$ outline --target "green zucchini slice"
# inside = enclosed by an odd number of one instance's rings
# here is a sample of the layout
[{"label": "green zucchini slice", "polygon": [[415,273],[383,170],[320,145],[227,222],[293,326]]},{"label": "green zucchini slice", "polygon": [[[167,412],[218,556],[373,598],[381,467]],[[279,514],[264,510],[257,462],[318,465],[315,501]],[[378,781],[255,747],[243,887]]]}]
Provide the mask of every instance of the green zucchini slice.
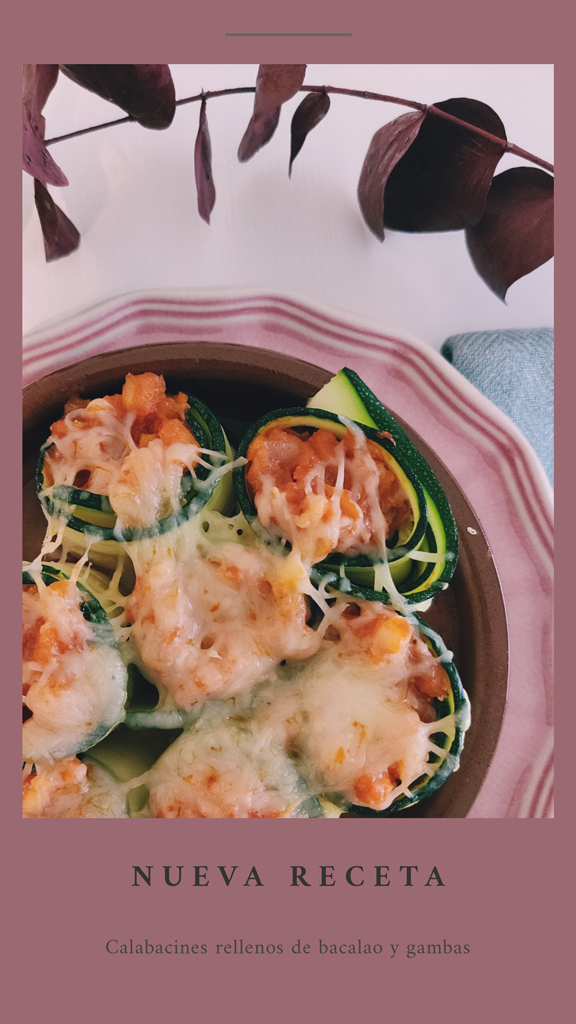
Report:
[{"label": "green zucchini slice", "polygon": [[[43,602],[41,598],[25,592],[25,644],[24,661],[25,679],[23,741],[23,757],[25,762],[43,764],[88,750],[124,719],[127,690],[127,672],[116,635],[103,607],[84,584],[77,582],[78,602],[64,596]],[[73,566],[65,567],[43,563],[39,574],[41,582],[47,589],[59,581],[69,581]],[[23,585],[38,585],[39,576],[24,566],[22,578]]]},{"label": "green zucchini slice", "polygon": [[[374,589],[374,567],[357,564],[342,565],[330,558],[312,568],[311,579],[316,587],[330,587],[351,596],[371,601],[395,604],[399,606],[424,607],[439,590],[444,588],[447,584],[436,585],[436,581],[441,572],[444,560],[435,561],[418,558],[412,553],[389,563],[390,574],[399,599],[386,592]],[[437,555],[437,537],[429,522],[424,537],[418,549],[418,554],[424,556],[428,553]]]},{"label": "green zucchini slice", "polygon": [[[386,560],[390,567],[393,578],[401,579],[410,568],[407,557],[409,552],[420,547],[424,540],[427,526],[427,504],[421,484],[409,461],[399,453],[387,433],[353,420],[352,426],[360,429],[366,438],[379,446],[382,451],[386,466],[392,471],[399,482],[410,505],[412,519],[387,541]],[[339,438],[344,437],[350,426],[336,412],[315,408],[296,408],[272,411],[261,419],[245,434],[238,451],[238,455],[247,458],[250,445],[259,433],[273,426],[310,429],[327,428]],[[377,551],[373,553],[340,554],[332,553],[321,563],[329,573],[336,566],[356,566],[368,568],[374,578],[374,563],[383,561],[381,553]],[[234,469],[234,484],[239,505],[247,520],[254,528],[258,529],[258,512],[247,488],[245,466]],[[397,552],[401,552],[401,558],[395,558]]]},{"label": "green zucchini slice", "polygon": [[47,517],[64,521],[66,525],[64,536],[71,551],[82,552],[86,549],[87,543],[91,543],[91,556],[115,557],[119,541],[130,542],[154,537],[172,531],[197,514],[206,506],[224,511],[229,508],[233,487],[228,473],[222,474],[216,472],[226,463],[231,461],[233,454],[220,424],[208,407],[196,397],[187,394],[189,408],[185,415],[186,423],[194,435],[200,447],[213,454],[203,454],[203,461],[208,464],[196,467],[195,476],[183,475],[180,493],[180,509],[159,520],[151,526],[120,528],[108,497],[67,485],[46,486],[44,467],[46,452],[51,446],[48,442],[41,451],[36,472],[36,488]]},{"label": "green zucchini slice", "polygon": [[375,811],[365,807],[350,805],[348,810],[359,816],[378,817],[386,817],[414,807],[419,802],[430,796],[439,789],[452,773],[458,769],[466,732],[470,724],[470,703],[451,655],[447,650],[443,640],[419,615],[415,615],[421,637],[433,653],[440,658],[450,683],[450,694],[443,700],[434,699],[433,703],[437,716],[439,730],[430,736],[439,752],[432,752],[429,756],[430,773],[423,775],[410,786],[411,797],[403,796],[395,800],[384,811]]},{"label": "green zucchini slice", "polygon": [[[442,487],[426,461],[382,403],[353,370],[344,367],[310,400],[309,405],[345,415],[365,425],[388,433],[392,438],[397,458],[408,463],[420,482],[424,492],[427,510],[426,540],[419,547],[419,552],[431,551],[435,556],[433,561],[413,566],[400,579],[399,568],[391,565],[392,578],[410,605],[432,597],[448,585],[456,568],[458,549],[457,528],[447,499]],[[352,584],[362,589],[353,592],[373,600],[382,600],[379,592],[374,590],[372,577],[356,565],[345,569],[346,576]],[[324,563],[327,571],[337,570],[339,563],[331,558]]]}]

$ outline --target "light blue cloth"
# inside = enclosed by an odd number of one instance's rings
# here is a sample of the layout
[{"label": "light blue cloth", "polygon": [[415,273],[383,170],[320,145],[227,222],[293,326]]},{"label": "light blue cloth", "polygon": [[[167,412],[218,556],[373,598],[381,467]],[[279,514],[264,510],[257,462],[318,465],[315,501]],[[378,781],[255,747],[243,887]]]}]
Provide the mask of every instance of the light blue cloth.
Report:
[{"label": "light blue cloth", "polygon": [[548,328],[476,332],[451,336],[443,343],[441,354],[483,394],[511,419],[522,432],[538,456],[552,485],[553,483],[553,328]]}]

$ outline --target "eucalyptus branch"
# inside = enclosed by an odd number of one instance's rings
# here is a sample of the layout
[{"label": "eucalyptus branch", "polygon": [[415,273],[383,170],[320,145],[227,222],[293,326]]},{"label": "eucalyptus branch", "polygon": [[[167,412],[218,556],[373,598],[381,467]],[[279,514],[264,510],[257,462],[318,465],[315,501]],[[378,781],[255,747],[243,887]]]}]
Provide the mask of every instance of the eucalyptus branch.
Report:
[{"label": "eucalyptus branch", "polygon": [[[505,127],[495,110],[481,101],[460,96],[431,105],[391,95],[334,86],[304,85],[306,64],[276,65],[260,64],[255,85],[206,91],[177,100],[169,65],[25,65],[23,89],[23,168],[35,178],[35,197],[48,261],[70,254],[79,246],[80,233],[54,201],[46,186],[67,186],[68,180],[48,149],[53,144],[133,121],[148,129],[167,129],[171,124],[178,106],[200,103],[199,125],[194,146],[194,172],[199,216],[209,224],[216,198],[206,101],[241,93],[254,95],[253,112],[238,146],[238,160],[244,164],[274,137],[283,105],[299,93],[305,94],[292,116],[288,175],[309,134],[326,118],[331,106],[330,93],[412,108],[386,122],[372,135],[360,174],[356,196],[366,225],[381,242],[387,230],[421,233],[464,230],[468,251],[475,269],[495,294],[504,299],[509,286],[553,257],[553,177],[554,165],[507,140]],[[61,72],[78,85],[119,106],[126,113],[120,118],[44,140],[45,121],[41,112]],[[504,153],[512,153],[537,167],[513,167],[494,174]]]},{"label": "eucalyptus branch", "polygon": [[[434,106],[393,96],[366,91],[329,86],[302,85],[299,92],[337,94],[409,107],[452,122],[500,146],[504,152],[512,153],[553,173],[554,165],[512,143],[501,138]],[[137,121],[133,116],[128,116],[51,138],[45,141],[46,146],[88,134],[117,125]],[[176,107],[224,96],[245,93],[255,93],[255,87],[237,87],[220,90],[203,92],[176,101]]]}]

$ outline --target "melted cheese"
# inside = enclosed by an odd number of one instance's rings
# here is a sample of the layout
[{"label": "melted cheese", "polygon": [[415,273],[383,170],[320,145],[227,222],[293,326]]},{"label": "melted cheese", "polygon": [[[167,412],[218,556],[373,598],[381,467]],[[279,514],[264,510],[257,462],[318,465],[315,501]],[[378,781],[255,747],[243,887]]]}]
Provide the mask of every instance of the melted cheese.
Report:
[{"label": "melted cheese", "polygon": [[35,773],[25,770],[23,781],[23,818],[127,818],[124,788],[117,783],[98,765],[81,762],[72,756],[38,769]]},{"label": "melted cheese", "polygon": [[426,691],[436,689],[438,696],[448,684],[435,658],[407,621],[383,606],[369,606],[354,602],[361,614],[347,620],[345,603],[333,611],[321,650],[312,658],[282,673],[282,679],[261,689],[256,702],[255,716],[269,727],[278,742],[284,742],[296,755],[312,792],[319,794],[333,793],[350,802],[382,811],[401,795],[411,796],[409,787],[422,776],[435,771],[428,759],[432,751],[443,761],[447,753],[431,740],[433,734],[444,732],[453,738],[455,731],[453,715],[437,722]]},{"label": "melted cheese", "polygon": [[[295,433],[273,425],[256,437],[248,449],[248,459],[252,464],[247,475],[248,484],[252,488],[259,521],[266,531],[277,534],[299,553],[308,568],[334,551],[350,555],[369,554],[377,561],[386,559],[386,538],[390,531],[390,522],[402,521],[409,513],[408,502],[395,475],[388,469],[383,452],[380,465],[374,458],[377,446],[368,440],[358,426],[344,417],[339,417],[349,432],[343,440],[331,442],[332,453],[321,459],[310,452],[304,452],[305,445]],[[385,477],[390,478],[383,511],[381,491]],[[333,437],[328,430],[319,430],[318,436]],[[304,474],[304,467],[312,462],[308,472]]]},{"label": "melted cheese", "polygon": [[85,409],[76,409],[66,414],[61,422],[63,430],[51,435],[46,444],[45,473],[51,484],[73,486],[78,474],[83,473],[89,476],[91,493],[107,495],[110,482],[121,469],[130,452],[138,450],[130,432],[135,419],[134,411],[121,417],[106,398],[92,401]]},{"label": "melted cheese", "polygon": [[221,705],[206,708],[198,722],[166,751],[145,778],[150,793],[149,808],[152,817],[223,818],[272,818],[297,816],[307,792],[295,766],[284,750],[265,729],[260,729],[244,715],[234,713],[234,708]]},{"label": "melted cheese", "polygon": [[320,636],[306,624],[308,609],[304,595],[310,587],[308,576],[296,555],[280,556],[270,549],[228,542],[199,541],[198,546],[184,562],[173,557],[153,558],[138,572],[136,586],[126,605],[126,615],[132,623],[131,640],[135,658],[142,672],[160,688],[162,707],[190,709],[193,705],[208,698],[224,698],[246,691],[275,672],[282,660],[309,657],[320,644]]},{"label": "melted cheese", "polygon": [[37,576],[37,585],[24,587],[23,595],[23,702],[30,716],[23,724],[23,756],[25,761],[45,764],[85,749],[99,739],[123,718],[127,679],[126,668],[118,651],[100,638],[99,630],[85,620],[80,607],[81,597],[74,581],[59,581],[48,586]]},{"label": "melted cheese", "polygon": [[[86,565],[88,550],[77,564],[70,584],[45,586],[33,565],[37,588],[24,591],[25,636],[45,629],[47,644],[31,646],[25,661],[24,700],[32,716],[24,725],[24,759],[38,763],[38,773],[25,780],[25,815],[63,817],[125,816],[124,792],[143,785],[150,795],[142,815],[158,817],[304,817],[306,800],[333,809],[349,802],[382,811],[451,756],[438,744],[438,733],[452,739],[465,718],[447,714],[438,722],[431,699],[448,696],[449,682],[438,658],[428,649],[393,582],[387,560],[386,539],[409,505],[397,478],[389,488],[390,509],[382,499],[384,474],[362,430],[342,416],[346,436],[323,462],[311,459],[297,481],[302,498],[298,507],[275,472],[262,472],[255,496],[261,530],[253,533],[241,515],[231,519],[206,509],[177,530],[127,543],[122,540],[122,529],[152,525],[180,508],[182,476],[200,465],[210,468],[209,481],[194,480],[199,491],[236,465],[191,443],[149,435],[141,445],[134,438],[135,411],[127,407],[120,416],[116,400],[103,399],[69,411],[51,441],[55,448],[46,463],[49,491],[60,483],[73,484],[83,470],[90,470],[90,490],[107,496],[117,516],[118,540],[110,574],[97,579]],[[71,755],[87,748],[123,718],[127,676],[121,657],[82,616],[76,581],[80,575],[96,585],[106,611],[117,618],[116,637],[127,639],[125,654],[160,691],[158,708],[131,716],[139,726],[183,724],[185,730],[146,774],[119,788],[95,765],[83,764]],[[375,563],[375,589],[385,587],[402,616],[384,604],[354,600],[332,589],[333,574],[314,588],[309,569],[330,552],[371,555]],[[42,552],[54,552],[61,542],[66,509],[56,504]],[[127,599],[119,591],[126,559],[131,558],[137,583]],[[288,431],[282,442],[287,451],[296,443]],[[49,639],[55,656],[45,655]]]}]

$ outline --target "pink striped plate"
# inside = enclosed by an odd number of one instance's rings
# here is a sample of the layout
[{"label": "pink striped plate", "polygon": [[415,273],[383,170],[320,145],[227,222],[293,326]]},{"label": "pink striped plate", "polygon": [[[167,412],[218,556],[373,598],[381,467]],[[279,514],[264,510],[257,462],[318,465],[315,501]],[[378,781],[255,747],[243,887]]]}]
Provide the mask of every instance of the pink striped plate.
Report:
[{"label": "pink striped plate", "polygon": [[149,343],[184,341],[208,341],[247,345],[293,356],[335,372],[345,364],[357,371],[378,396],[421,435],[449,469],[472,506],[487,537],[498,571],[506,607],[510,648],[510,668],[508,698],[501,733],[492,764],[468,817],[550,818],[553,814],[552,534],[552,492],[538,460],[517,428],[433,349],[409,337],[392,336],[370,321],[296,296],[243,288],[130,293],[110,300],[25,336],[23,349],[24,385],[88,356]]}]

